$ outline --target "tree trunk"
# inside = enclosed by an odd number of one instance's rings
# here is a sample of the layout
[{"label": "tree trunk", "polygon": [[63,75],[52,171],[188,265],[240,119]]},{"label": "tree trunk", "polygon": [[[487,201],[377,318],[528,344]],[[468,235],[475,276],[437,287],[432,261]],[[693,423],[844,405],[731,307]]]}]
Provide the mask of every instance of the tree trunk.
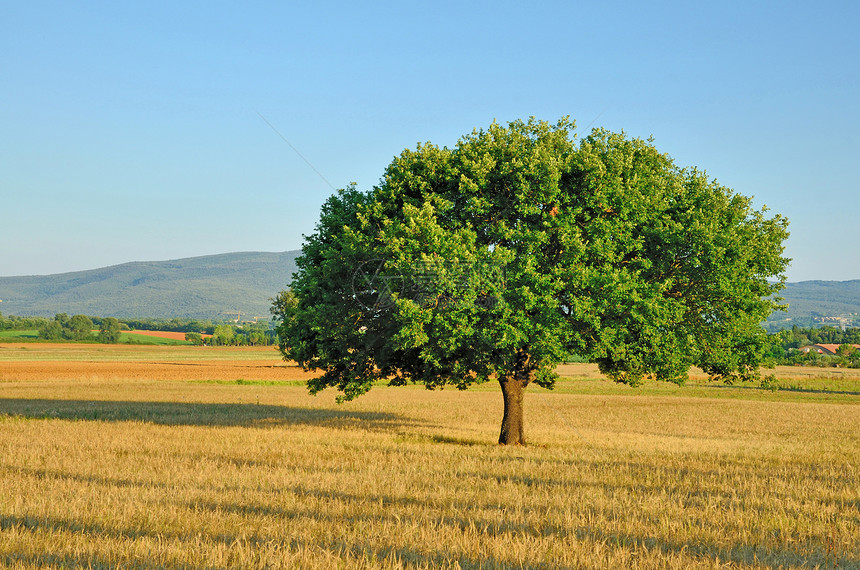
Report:
[{"label": "tree trunk", "polygon": [[499,444],[514,445],[525,445],[523,409],[523,400],[525,389],[530,379],[530,374],[516,374],[512,376],[506,376],[499,378],[504,400],[504,412],[499,439]]}]

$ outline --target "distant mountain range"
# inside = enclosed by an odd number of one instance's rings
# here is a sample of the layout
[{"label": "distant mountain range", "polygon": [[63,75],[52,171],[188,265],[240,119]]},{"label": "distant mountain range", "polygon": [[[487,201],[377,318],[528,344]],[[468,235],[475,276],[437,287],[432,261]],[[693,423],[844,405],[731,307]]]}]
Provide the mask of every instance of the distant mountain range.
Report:
[{"label": "distant mountain range", "polygon": [[808,281],[787,283],[780,295],[789,306],[786,312],[774,312],[765,324],[768,329],[789,328],[793,325],[804,326],[851,326],[860,327],[860,279],[849,281]]},{"label": "distant mountain range", "polygon": [[[241,314],[242,319],[269,315],[270,300],[280,291],[287,288],[296,269],[295,261],[300,252],[296,250],[279,253],[259,252],[232,253],[165,261],[128,263],[94,270],[43,276],[0,277],[0,312],[7,315],[32,316],[52,316],[59,312],[123,318],[186,318],[206,319],[233,318]],[[789,305],[788,311],[774,313],[765,325],[770,329],[828,324],[835,325],[860,326],[860,280],[847,281],[808,281],[788,284],[781,294]]]},{"label": "distant mountain range", "polygon": [[134,262],[92,270],[43,276],[0,277],[0,311],[7,315],[30,316],[53,316],[59,312],[123,318],[172,318],[225,319],[242,314],[242,319],[258,316],[269,317],[270,300],[280,291],[287,288],[296,269],[295,259],[301,253],[297,250],[279,253],[257,252],[231,253],[166,261]]}]

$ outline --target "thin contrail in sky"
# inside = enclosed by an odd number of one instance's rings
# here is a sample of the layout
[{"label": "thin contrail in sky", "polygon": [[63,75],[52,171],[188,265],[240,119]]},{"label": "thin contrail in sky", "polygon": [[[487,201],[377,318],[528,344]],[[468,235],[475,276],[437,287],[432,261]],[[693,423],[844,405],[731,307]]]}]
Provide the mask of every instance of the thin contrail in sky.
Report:
[{"label": "thin contrail in sky", "polygon": [[608,107],[602,111],[586,126],[584,130],[588,130],[608,109]]},{"label": "thin contrail in sky", "polygon": [[258,111],[255,111],[258,115],[281,139],[313,170],[331,189],[336,191],[335,187],[307,160],[298,150]]}]

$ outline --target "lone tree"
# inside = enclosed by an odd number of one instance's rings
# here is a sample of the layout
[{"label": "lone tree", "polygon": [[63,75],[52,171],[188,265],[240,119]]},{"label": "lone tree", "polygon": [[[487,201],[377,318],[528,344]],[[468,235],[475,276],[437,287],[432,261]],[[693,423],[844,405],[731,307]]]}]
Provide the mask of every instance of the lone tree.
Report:
[{"label": "lone tree", "polygon": [[86,340],[92,338],[92,330],[94,326],[93,322],[89,317],[79,314],[71,317],[68,321],[68,323],[63,325],[64,336],[72,340]]},{"label": "lone tree", "polygon": [[315,234],[307,235],[290,290],[280,293],[272,306],[283,356],[323,375],[308,382],[311,394],[335,385],[347,401],[369,390],[374,382],[383,379],[393,386],[419,381],[431,389],[451,384],[463,390],[474,383],[498,380],[505,400],[499,444],[524,444],[523,393],[529,382],[551,389],[556,378],[555,367],[573,354],[589,359],[614,380],[636,386],[646,377],[683,384],[691,364],[724,381],[755,378],[767,341],[760,323],[779,305],[773,295],[782,288],[787,260],[782,255],[788,220],[752,209],[750,199],[718,184],[697,169],[681,169],[648,142],[599,129],[578,141],[572,122],[564,118],[555,125],[533,119],[473,131],[450,149],[427,143],[404,151],[390,163],[379,185],[366,193],[349,186],[326,201]]},{"label": "lone tree", "polygon": [[109,344],[118,343],[121,337],[121,325],[118,319],[111,317],[103,318],[98,336],[99,342]]}]

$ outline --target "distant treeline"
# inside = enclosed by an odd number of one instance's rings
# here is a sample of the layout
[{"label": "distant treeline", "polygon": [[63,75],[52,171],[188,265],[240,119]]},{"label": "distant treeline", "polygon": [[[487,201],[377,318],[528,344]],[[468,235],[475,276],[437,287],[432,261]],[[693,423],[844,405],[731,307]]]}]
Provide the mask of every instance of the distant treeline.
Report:
[{"label": "distant treeline", "polygon": [[[117,342],[122,331],[142,330],[184,332],[187,340],[196,344],[231,345],[271,345],[277,342],[276,334],[270,321],[236,323],[231,321],[217,321],[179,318],[167,319],[117,319],[110,317],[58,314],[52,319],[41,317],[4,316],[0,312],[0,330],[38,330],[40,339],[49,340],[64,340],[107,342]],[[776,364],[819,366],[835,366],[860,368],[860,351],[851,345],[860,345],[860,328],[841,329],[829,326],[819,327],[793,327],[768,334],[770,359]],[[841,345],[837,355],[823,355],[814,350],[803,353],[798,349],[813,344],[828,344]]]},{"label": "distant treeline", "polygon": [[5,317],[0,312],[0,330],[36,330],[45,324],[49,319],[42,317],[27,317],[11,316]]},{"label": "distant treeline", "polygon": [[[860,328],[849,328],[844,330],[828,326],[816,328],[812,327],[807,328],[795,326],[790,329],[785,329],[768,335],[771,343],[770,354],[773,360],[778,364],[860,368],[860,351],[851,345],[860,345]],[[814,344],[827,344],[838,345],[837,355],[823,355],[814,350],[804,353],[798,349]]]},{"label": "distant treeline", "polygon": [[771,338],[780,340],[785,349],[798,348],[812,344],[860,344],[860,328],[848,328],[844,330],[835,327],[829,326],[820,327],[816,328],[812,327],[806,328],[795,326],[790,329],[785,329],[770,335]]},{"label": "distant treeline", "polygon": [[172,332],[196,332],[206,334],[214,334],[214,328],[225,321],[214,322],[211,320],[204,320],[181,318],[173,318],[171,319],[121,319],[121,322],[133,330],[171,331]]},{"label": "distant treeline", "polygon": [[118,343],[122,332],[139,330],[154,331],[185,332],[187,340],[195,344],[232,345],[271,345],[276,343],[276,334],[269,321],[235,323],[233,322],[176,318],[172,319],[118,319],[111,317],[104,317],[58,313],[54,318],[36,317],[4,316],[0,312],[0,331],[38,331],[39,338],[43,340],[61,340]]}]

